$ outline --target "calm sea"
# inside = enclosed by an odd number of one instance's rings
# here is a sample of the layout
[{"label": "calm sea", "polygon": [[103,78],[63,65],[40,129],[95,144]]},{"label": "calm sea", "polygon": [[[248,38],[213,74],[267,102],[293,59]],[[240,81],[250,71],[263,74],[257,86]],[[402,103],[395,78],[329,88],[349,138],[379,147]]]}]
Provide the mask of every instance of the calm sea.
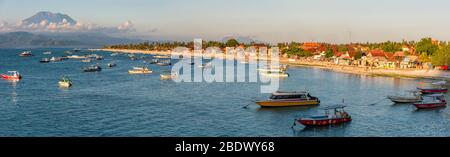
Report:
[{"label": "calm sea", "polygon": [[[160,80],[160,73],[170,68],[147,64],[155,73],[147,75],[128,75],[127,71],[133,66],[145,65],[142,60],[132,61],[125,55],[111,56],[109,52],[94,52],[104,56],[104,60],[83,64],[79,59],[53,63],[38,63],[41,58],[55,56],[64,56],[64,51],[72,49],[32,49],[34,57],[19,57],[20,49],[0,49],[0,74],[12,70],[17,70],[24,76],[22,81],[15,83],[0,79],[0,136],[201,136],[285,136],[289,137],[298,136],[450,136],[450,113],[449,108],[418,111],[411,105],[395,105],[384,98],[390,94],[401,94],[418,86],[427,86],[432,80],[425,80],[367,76],[334,72],[317,68],[301,68],[291,67],[288,71],[291,77],[281,80],[280,90],[307,90],[321,99],[322,105],[317,107],[260,108],[251,101],[265,99],[271,94],[260,94],[261,83],[178,83]],[[304,116],[321,114],[320,107],[341,103],[343,98],[348,106],[346,110],[353,116],[353,122],[342,125],[324,128],[305,128],[299,124],[291,129],[294,119]],[[62,75],[70,76],[75,85],[69,89],[61,89],[56,84]],[[97,63],[104,68],[102,72],[94,73],[82,73],[81,68]],[[108,62],[115,62],[118,67],[110,68],[105,67]],[[52,55],[41,54],[47,50],[53,51]],[[246,110],[242,107],[251,104]],[[377,105],[370,104],[381,101]],[[79,55],[89,52],[80,52]]]}]

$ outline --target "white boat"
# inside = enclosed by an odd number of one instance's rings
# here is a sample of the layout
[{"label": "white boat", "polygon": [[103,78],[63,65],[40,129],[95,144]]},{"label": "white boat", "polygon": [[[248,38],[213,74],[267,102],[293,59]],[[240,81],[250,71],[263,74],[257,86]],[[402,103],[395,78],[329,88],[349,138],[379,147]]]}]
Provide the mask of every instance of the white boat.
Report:
[{"label": "white boat", "polygon": [[421,102],[423,100],[419,93],[419,91],[409,91],[414,94],[410,95],[394,95],[388,96],[386,97],[392,101],[392,102],[397,103],[410,103]]},{"label": "white boat", "polygon": [[64,88],[68,88],[72,86],[72,82],[69,78],[65,77],[63,77],[58,83],[60,87]]},{"label": "white boat", "polygon": [[172,72],[166,72],[161,74],[160,73],[160,78],[163,80],[168,80],[178,77],[178,75],[176,73]]},{"label": "white boat", "polygon": [[45,55],[49,55],[53,53],[50,51],[46,51],[42,53]]},{"label": "white boat", "polygon": [[145,67],[133,67],[133,69],[128,71],[129,74],[151,74],[153,71],[152,70]]},{"label": "white boat", "polygon": [[67,58],[72,59],[85,59],[88,57],[84,56],[72,55],[71,56],[67,56]]},{"label": "white boat", "polygon": [[284,78],[289,77],[289,74],[284,72],[260,72],[260,75],[268,77],[273,77]]}]

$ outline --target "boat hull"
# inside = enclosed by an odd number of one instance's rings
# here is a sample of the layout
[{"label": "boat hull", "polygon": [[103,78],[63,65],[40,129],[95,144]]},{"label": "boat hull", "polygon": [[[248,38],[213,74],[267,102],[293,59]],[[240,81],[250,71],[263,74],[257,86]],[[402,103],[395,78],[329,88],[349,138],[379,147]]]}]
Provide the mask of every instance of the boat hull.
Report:
[{"label": "boat hull", "polygon": [[404,97],[388,96],[388,100],[389,98],[392,102],[399,103],[412,103],[421,102],[422,100],[421,98],[405,97]]},{"label": "boat hull", "polygon": [[447,103],[445,102],[440,102],[436,103],[415,103],[414,106],[419,109],[430,109],[435,108],[446,107],[447,105]]},{"label": "boat hull", "polygon": [[61,82],[61,81],[57,84],[59,84],[59,87],[66,88],[68,88],[72,86],[72,84],[68,82]]},{"label": "boat hull", "polygon": [[444,88],[428,89],[424,89],[418,88],[422,94],[430,94],[443,93],[447,93],[448,91],[448,89]]},{"label": "boat hull", "polygon": [[269,100],[267,101],[260,101],[255,103],[259,105],[262,107],[281,107],[298,106],[311,106],[318,105],[321,103],[317,100],[300,100],[302,101],[296,100],[292,100],[274,101]]},{"label": "boat hull", "polygon": [[303,125],[308,126],[326,126],[338,124],[350,122],[352,121],[352,118],[350,117],[346,118],[340,118],[322,119],[317,120],[313,119],[301,119],[297,121]]},{"label": "boat hull", "polygon": [[0,75],[2,79],[9,80],[19,80],[23,77],[19,76],[11,76],[2,74]]}]

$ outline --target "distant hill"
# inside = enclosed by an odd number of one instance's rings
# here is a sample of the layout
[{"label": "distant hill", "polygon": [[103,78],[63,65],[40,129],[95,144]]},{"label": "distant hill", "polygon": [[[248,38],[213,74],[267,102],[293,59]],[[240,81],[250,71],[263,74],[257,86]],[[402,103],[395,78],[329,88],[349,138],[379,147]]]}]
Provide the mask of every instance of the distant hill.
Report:
[{"label": "distant hill", "polygon": [[44,21],[45,21],[48,23],[55,23],[59,24],[66,23],[71,25],[75,25],[77,22],[66,14],[56,13],[49,12],[45,11],[41,11],[43,12],[39,12],[31,17],[28,18],[22,21],[22,23],[27,24],[39,24]]},{"label": "distant hill", "polygon": [[116,38],[107,36],[102,34],[82,33],[44,33],[38,34],[26,32],[12,32],[8,33],[0,34],[0,48],[28,48],[51,47],[87,47],[92,48],[101,47],[105,45],[112,44],[117,44],[130,43],[141,42],[141,40],[121,38]]}]

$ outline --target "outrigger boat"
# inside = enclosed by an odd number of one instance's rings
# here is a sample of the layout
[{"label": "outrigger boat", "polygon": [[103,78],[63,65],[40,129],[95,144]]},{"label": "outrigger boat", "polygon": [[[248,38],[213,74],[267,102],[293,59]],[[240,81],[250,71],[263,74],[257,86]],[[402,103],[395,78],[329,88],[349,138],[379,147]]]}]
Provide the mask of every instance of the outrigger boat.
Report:
[{"label": "outrigger boat", "polygon": [[[323,108],[324,111],[325,109],[325,114],[323,115],[307,117],[299,119],[296,121],[306,126],[326,126],[344,123],[349,122],[353,121],[352,120],[351,116],[346,112],[345,113],[344,108],[347,106],[342,105],[334,105],[336,106],[331,106]],[[329,111],[329,110],[334,110],[334,111],[331,115]]]},{"label": "outrigger boat", "polygon": [[259,105],[262,107],[280,107],[299,106],[305,106],[318,105],[320,104],[320,100],[316,97],[311,96],[308,92],[285,92],[277,91],[271,95],[270,99],[262,101],[258,101],[255,103]]},{"label": "outrigger boat", "polygon": [[128,71],[129,74],[149,74],[153,72],[153,71],[149,69],[146,67],[133,67],[133,69]]},{"label": "outrigger boat", "polygon": [[448,89],[443,86],[448,82],[444,81],[440,81],[438,82],[432,83],[433,85],[440,86],[439,88],[418,88],[419,91],[423,94],[430,94],[443,93],[447,93],[448,91]]},{"label": "outrigger boat", "polygon": [[93,66],[92,66],[85,68],[82,69],[83,72],[99,72],[103,69],[99,66],[97,65]]},{"label": "outrigger boat", "polygon": [[6,80],[18,80],[22,79],[22,77],[19,72],[15,71],[8,71],[8,73],[6,74],[0,74],[1,77]]},{"label": "outrigger boat", "polygon": [[423,97],[427,98],[423,101],[419,103],[414,103],[414,106],[419,109],[429,109],[442,107],[446,107],[447,105],[447,103],[445,99],[443,94],[433,94],[431,95],[427,95]]},{"label": "outrigger boat", "polygon": [[62,77],[59,81],[58,83],[60,87],[65,88],[70,88],[72,86],[72,82],[69,78],[65,77]]},{"label": "outrigger boat", "polygon": [[418,91],[412,91],[413,95],[411,96],[388,96],[387,98],[391,100],[392,102],[397,103],[412,103],[421,102],[423,100]]},{"label": "outrigger boat", "polygon": [[30,52],[32,51],[25,51],[21,53],[20,52],[19,56],[24,57],[32,56],[34,55]]}]

